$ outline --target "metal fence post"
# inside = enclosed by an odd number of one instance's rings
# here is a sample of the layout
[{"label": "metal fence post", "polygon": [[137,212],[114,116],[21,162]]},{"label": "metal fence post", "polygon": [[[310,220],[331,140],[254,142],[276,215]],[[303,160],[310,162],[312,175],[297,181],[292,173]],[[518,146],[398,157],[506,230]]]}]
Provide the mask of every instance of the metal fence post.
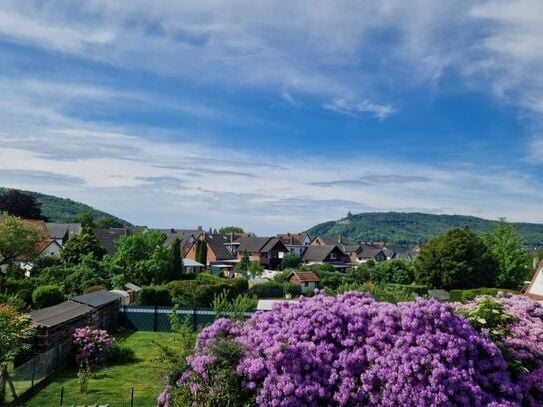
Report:
[{"label": "metal fence post", "polygon": [[63,401],[64,399],[64,387],[61,387],[60,392],[60,407],[62,407],[64,403]]},{"label": "metal fence post", "polygon": [[134,387],[132,387],[131,390],[131,396],[130,407],[133,407],[134,405]]},{"label": "metal fence post", "polygon": [[35,357],[34,359],[33,357],[32,369],[31,386],[32,387],[34,387],[35,378],[36,370],[37,361],[37,357]]},{"label": "metal fence post", "polygon": [[154,316],[153,327],[153,331],[156,332],[158,331],[158,308],[156,305],[154,308]]},{"label": "metal fence post", "polygon": [[193,308],[193,330],[196,331],[197,331],[197,309],[195,308]]}]

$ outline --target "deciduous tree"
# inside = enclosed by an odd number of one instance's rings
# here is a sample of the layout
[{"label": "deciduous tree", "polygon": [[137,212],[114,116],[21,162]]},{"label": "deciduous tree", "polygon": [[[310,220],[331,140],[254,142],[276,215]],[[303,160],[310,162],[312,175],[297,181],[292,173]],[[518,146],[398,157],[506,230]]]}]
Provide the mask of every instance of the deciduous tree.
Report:
[{"label": "deciduous tree", "polygon": [[6,213],[0,213],[0,265],[10,264],[15,260],[22,256],[30,258],[36,254],[36,246],[43,238],[39,230],[32,226],[24,223],[21,219]]}]

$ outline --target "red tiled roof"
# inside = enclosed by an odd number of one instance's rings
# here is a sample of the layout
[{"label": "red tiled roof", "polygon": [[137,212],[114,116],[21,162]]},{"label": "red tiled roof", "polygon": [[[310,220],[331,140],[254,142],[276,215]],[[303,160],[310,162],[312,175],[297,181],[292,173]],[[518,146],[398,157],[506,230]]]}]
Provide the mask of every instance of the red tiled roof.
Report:
[{"label": "red tiled roof", "polygon": [[314,272],[310,271],[298,271],[292,273],[290,278],[295,277],[301,282],[319,282],[320,280],[319,278]]}]

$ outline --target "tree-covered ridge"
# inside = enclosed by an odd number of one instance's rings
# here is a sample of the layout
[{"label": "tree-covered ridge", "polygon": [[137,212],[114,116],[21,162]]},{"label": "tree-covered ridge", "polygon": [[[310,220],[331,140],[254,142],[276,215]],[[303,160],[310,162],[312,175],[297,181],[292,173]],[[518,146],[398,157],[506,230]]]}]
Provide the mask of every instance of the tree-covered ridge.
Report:
[{"label": "tree-covered ridge", "polygon": [[[69,222],[73,222],[77,216],[83,213],[91,213],[95,219],[106,218],[113,218],[128,226],[132,225],[130,223],[107,213],[96,209],[88,205],[65,198],[62,198],[31,191],[21,191],[32,195],[41,205],[41,214],[49,220],[47,221],[60,223]],[[0,187],[0,196],[10,189]]]},{"label": "tree-covered ridge", "polygon": [[[319,224],[309,229],[308,233],[313,237],[319,235],[336,235],[340,234],[355,241],[383,241],[395,244],[409,244],[424,243],[432,237],[445,233],[449,229],[457,227],[468,227],[476,233],[489,232],[495,228],[499,222],[471,216],[455,215],[440,215],[417,213],[383,212],[376,212],[372,213],[363,213],[351,216],[348,221],[343,222],[331,221]],[[529,247],[543,246],[543,224],[525,223],[517,223],[518,231]]]}]

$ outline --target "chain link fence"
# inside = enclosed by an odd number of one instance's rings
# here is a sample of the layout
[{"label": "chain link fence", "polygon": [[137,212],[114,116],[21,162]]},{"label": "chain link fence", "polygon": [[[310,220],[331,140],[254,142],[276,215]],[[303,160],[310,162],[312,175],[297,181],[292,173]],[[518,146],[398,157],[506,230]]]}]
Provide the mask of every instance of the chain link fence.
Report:
[{"label": "chain link fence", "polygon": [[[5,395],[6,399],[3,403],[16,403],[16,400],[22,395],[47,378],[56,370],[63,366],[71,350],[71,341],[67,341],[54,347],[46,352],[39,354],[30,360],[14,369],[9,375],[9,379],[12,383],[16,393],[15,398],[11,391],[7,391]],[[2,400],[0,400],[0,405],[2,405]]]},{"label": "chain link fence", "polygon": [[92,390],[87,393],[83,393],[75,391],[68,391],[63,388],[59,390],[53,391],[42,391],[29,401],[23,404],[26,407],[52,407],[57,406],[61,407],[82,406],[97,406],[120,407],[155,407],[157,404],[157,396],[149,396],[148,392],[138,390],[137,388],[128,388],[120,390],[117,392],[97,392]]}]

